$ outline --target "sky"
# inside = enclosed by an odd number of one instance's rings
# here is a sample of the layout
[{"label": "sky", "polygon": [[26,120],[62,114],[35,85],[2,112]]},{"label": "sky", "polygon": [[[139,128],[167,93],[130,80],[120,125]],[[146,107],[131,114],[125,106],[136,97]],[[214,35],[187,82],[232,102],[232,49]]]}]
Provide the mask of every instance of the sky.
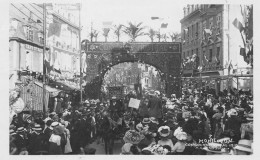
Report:
[{"label": "sky", "polygon": [[[90,32],[91,28],[91,21],[93,25],[93,29],[100,31],[100,37],[98,37],[98,41],[104,41],[104,37],[102,35],[102,22],[111,21],[113,22],[113,25],[123,24],[127,24],[127,22],[131,22],[136,23],[143,22],[143,26],[146,26],[146,31],[148,31],[150,27],[158,31],[162,23],[168,23],[168,27],[165,29],[161,29],[160,32],[162,33],[181,32],[181,26],[180,21],[183,17],[183,8],[184,4],[177,1],[169,0],[88,0],[86,1],[82,1],[81,23],[83,27],[82,34],[82,39],[86,39]],[[115,41],[116,39],[110,30],[110,35],[107,41]],[[137,39],[137,41],[150,41],[148,36],[144,36],[141,38]],[[151,20],[151,17],[159,17],[164,20]],[[128,39],[127,35],[122,36],[122,41],[127,41]]]}]

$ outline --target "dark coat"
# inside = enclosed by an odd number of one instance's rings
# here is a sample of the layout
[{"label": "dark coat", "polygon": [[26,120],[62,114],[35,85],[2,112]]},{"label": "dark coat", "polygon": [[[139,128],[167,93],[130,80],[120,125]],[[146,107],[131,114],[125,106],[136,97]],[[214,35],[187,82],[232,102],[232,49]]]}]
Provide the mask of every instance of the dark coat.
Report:
[{"label": "dark coat", "polygon": [[48,142],[51,136],[52,132],[52,130],[51,129],[47,127],[44,131],[44,134],[45,138],[47,141]]},{"label": "dark coat", "polygon": [[147,106],[143,103],[142,103],[139,108],[139,114],[142,118],[143,117],[147,115],[149,115],[149,113],[148,106]]},{"label": "dark coat", "polygon": [[198,129],[198,120],[194,118],[190,118],[187,122],[186,121],[183,127],[183,131],[191,135],[193,134],[193,131]]},{"label": "dark coat", "polygon": [[27,148],[27,141],[22,135],[18,134],[17,134],[15,138],[14,143],[16,146],[18,150],[19,153],[21,150],[21,149],[26,148]]},{"label": "dark coat", "polygon": [[38,151],[48,151],[48,143],[46,142],[44,134],[40,133],[38,136],[36,133],[32,133],[32,135],[30,137],[28,149],[29,153],[33,155],[37,154]]},{"label": "dark coat", "polygon": [[240,133],[241,121],[241,119],[239,117],[235,116],[230,116],[232,117],[228,118],[226,123],[225,124],[225,130],[231,130],[235,132],[236,133]]},{"label": "dark coat", "polygon": [[162,118],[162,103],[160,99],[156,97],[154,97],[150,99],[149,102],[148,106],[149,110],[149,115],[150,117],[154,117],[158,119],[158,118]]},{"label": "dark coat", "polygon": [[61,146],[56,144],[57,143],[50,142],[49,153],[51,155],[61,155],[62,154],[62,150]]}]

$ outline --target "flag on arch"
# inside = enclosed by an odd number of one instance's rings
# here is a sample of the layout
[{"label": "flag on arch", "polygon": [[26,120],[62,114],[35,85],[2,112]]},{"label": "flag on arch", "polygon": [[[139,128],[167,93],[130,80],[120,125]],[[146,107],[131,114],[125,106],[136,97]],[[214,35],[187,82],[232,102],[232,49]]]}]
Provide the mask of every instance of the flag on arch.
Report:
[{"label": "flag on arch", "polygon": [[167,28],[168,24],[169,23],[162,23],[161,26],[161,28]]}]

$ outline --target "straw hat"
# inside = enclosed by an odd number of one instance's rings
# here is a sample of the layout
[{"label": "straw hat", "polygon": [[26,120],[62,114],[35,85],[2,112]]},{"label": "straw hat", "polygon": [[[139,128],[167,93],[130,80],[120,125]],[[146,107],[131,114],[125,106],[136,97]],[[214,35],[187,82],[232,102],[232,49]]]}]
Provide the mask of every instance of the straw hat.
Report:
[{"label": "straw hat", "polygon": [[246,119],[249,121],[253,121],[253,113],[249,114],[248,114]]},{"label": "straw hat", "polygon": [[17,133],[20,133],[26,130],[25,129],[24,127],[20,127],[17,129]]},{"label": "straw hat", "polygon": [[158,120],[154,117],[150,117],[150,121],[153,123],[159,124]]},{"label": "straw hat", "polygon": [[42,129],[40,125],[41,124],[35,124],[33,128],[31,128],[35,131],[42,131]]},{"label": "straw hat", "polygon": [[237,111],[236,110],[232,108],[232,109],[229,110],[227,114],[230,116],[234,115],[238,115]]},{"label": "straw hat", "polygon": [[114,96],[110,99],[115,100],[116,100],[116,96]]},{"label": "straw hat", "polygon": [[253,153],[252,146],[252,142],[250,140],[242,139],[241,141],[240,139],[236,147],[233,148],[235,149],[247,152]]},{"label": "straw hat", "polygon": [[174,136],[179,140],[187,140],[188,137],[186,132],[183,132],[182,128],[180,127],[178,127],[174,132]]},{"label": "straw hat", "polygon": [[12,128],[9,132],[10,135],[15,135],[16,133]]},{"label": "straw hat", "polygon": [[143,119],[142,123],[145,124],[147,124],[151,122],[149,118],[143,118]]},{"label": "straw hat", "polygon": [[59,126],[59,122],[53,122],[51,125],[51,127],[54,127]]}]

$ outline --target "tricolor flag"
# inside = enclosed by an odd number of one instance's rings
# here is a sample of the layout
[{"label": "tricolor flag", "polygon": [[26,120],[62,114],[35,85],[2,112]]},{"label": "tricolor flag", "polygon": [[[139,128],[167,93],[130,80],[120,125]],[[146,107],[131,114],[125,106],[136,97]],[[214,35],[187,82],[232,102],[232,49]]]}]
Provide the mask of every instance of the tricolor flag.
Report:
[{"label": "tricolor flag", "polygon": [[52,37],[50,36],[55,35],[59,37],[61,32],[61,24],[59,23],[52,23],[49,25],[48,36],[48,37]]},{"label": "tricolor flag", "polygon": [[108,35],[108,34],[110,30],[110,28],[103,28],[103,35]]},{"label": "tricolor flag", "polygon": [[101,24],[103,24],[103,28],[111,28],[112,27],[112,23],[114,22],[111,21],[106,21]]},{"label": "tricolor flag", "polygon": [[239,30],[241,33],[244,29],[244,27],[242,23],[236,18],[235,19],[233,22],[233,24],[238,30],[239,28]]},{"label": "tricolor flag", "polygon": [[169,23],[162,23],[161,26],[161,28],[167,28],[168,24]]}]

